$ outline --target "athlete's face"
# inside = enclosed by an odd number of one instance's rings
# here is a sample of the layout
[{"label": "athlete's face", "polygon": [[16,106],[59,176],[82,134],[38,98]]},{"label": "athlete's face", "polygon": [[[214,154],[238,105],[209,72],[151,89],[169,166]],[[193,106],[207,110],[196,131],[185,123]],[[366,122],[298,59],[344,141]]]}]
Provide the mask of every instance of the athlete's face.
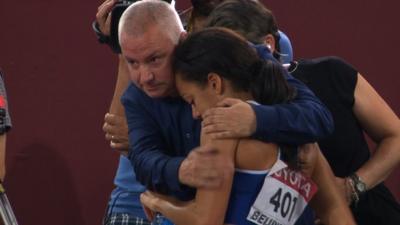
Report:
[{"label": "athlete's face", "polygon": [[179,74],[176,77],[176,86],[179,92],[183,99],[191,105],[193,118],[200,119],[202,115],[206,110],[216,106],[217,102],[223,99],[219,92],[216,88],[215,84],[210,81],[204,86],[194,82],[190,81],[183,80]]}]

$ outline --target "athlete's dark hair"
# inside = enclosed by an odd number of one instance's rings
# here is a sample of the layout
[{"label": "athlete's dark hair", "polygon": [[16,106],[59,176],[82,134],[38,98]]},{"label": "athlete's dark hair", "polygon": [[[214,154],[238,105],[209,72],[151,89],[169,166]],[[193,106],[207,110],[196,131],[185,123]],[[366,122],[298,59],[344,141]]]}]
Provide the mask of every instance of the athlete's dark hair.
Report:
[{"label": "athlete's dark hair", "polygon": [[184,80],[198,83],[203,86],[207,84],[208,74],[213,72],[219,75],[223,78],[231,82],[233,90],[238,91],[245,91],[251,93],[254,100],[262,104],[273,104],[284,103],[290,100],[294,97],[294,90],[288,85],[284,76],[285,70],[278,62],[260,59],[254,48],[250,46],[248,42],[239,35],[228,29],[222,28],[207,28],[201,31],[197,32],[190,35],[176,47],[174,54],[173,66],[174,72]]}]

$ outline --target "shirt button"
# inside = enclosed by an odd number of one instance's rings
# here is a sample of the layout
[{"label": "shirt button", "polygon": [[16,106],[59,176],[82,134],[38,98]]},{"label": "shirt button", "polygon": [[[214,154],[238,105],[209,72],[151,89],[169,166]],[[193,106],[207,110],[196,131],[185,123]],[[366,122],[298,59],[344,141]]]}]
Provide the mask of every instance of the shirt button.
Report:
[{"label": "shirt button", "polygon": [[185,135],[187,139],[188,137],[188,139],[191,138],[191,134],[190,133],[186,133]]}]

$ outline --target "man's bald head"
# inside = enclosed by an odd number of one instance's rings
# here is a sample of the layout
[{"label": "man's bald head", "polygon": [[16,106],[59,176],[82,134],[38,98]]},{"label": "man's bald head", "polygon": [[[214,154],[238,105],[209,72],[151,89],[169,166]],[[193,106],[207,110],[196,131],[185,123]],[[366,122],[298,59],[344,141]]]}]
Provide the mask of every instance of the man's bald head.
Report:
[{"label": "man's bald head", "polygon": [[142,1],[138,1],[129,6],[125,11],[122,16],[120,20],[119,27],[119,39],[121,42],[121,35],[123,34],[128,36],[137,37],[142,35],[146,32],[152,27],[156,27],[167,34],[171,39],[174,43],[178,43],[180,35],[184,30],[181,22],[179,16],[173,7],[169,4],[163,1],[157,0],[144,0]]}]

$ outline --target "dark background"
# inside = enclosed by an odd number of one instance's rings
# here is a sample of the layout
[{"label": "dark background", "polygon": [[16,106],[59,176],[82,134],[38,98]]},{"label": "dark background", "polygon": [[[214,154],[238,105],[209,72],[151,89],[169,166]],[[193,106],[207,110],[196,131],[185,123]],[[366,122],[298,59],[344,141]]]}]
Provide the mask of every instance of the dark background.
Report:
[{"label": "dark background", "polygon": [[[116,76],[117,59],[108,48],[97,43],[90,26],[101,0],[84,1],[38,0],[10,1],[0,0],[0,65],[5,73],[5,81],[7,86],[14,128],[8,135],[7,164],[7,177],[5,185],[20,225],[54,224],[61,225],[93,225],[100,224],[108,197],[112,187],[112,182],[117,164],[117,154],[109,148],[101,129],[103,117],[110,103]],[[289,35],[294,47],[295,57],[315,57],[329,55],[338,55],[350,62],[362,73],[399,115],[400,111],[398,58],[400,34],[398,28],[398,18],[397,1],[365,1],[360,0],[344,1],[322,1],[318,0],[292,1],[285,0],[275,1],[264,1],[275,13],[281,29]],[[399,180],[400,172],[398,167],[387,182],[393,192],[400,198]],[[178,8],[183,9],[189,5],[189,1],[178,0]]]}]

